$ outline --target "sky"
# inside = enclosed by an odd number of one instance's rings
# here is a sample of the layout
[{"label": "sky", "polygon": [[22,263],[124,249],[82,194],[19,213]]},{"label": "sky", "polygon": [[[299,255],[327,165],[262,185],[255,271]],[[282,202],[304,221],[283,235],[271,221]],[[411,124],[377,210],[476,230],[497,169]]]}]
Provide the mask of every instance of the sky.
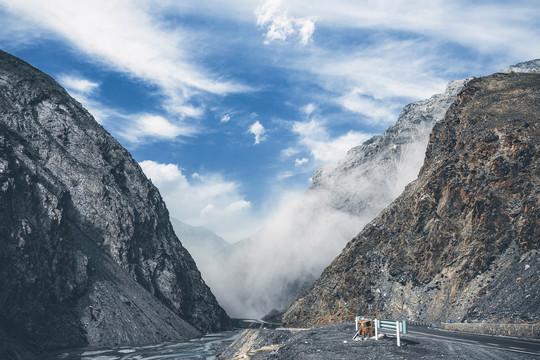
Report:
[{"label": "sky", "polygon": [[316,168],[342,158],[347,150],[384,131],[395,121],[404,105],[443,92],[448,81],[494,73],[505,66],[540,57],[540,1],[463,1],[243,0],[188,0],[178,1],[104,0],[84,1],[62,0],[0,0],[0,48],[22,59],[53,77],[92,113],[96,120],[128,149],[163,195],[172,216],[191,225],[204,226],[233,243],[259,230],[286,200],[302,197]]}]

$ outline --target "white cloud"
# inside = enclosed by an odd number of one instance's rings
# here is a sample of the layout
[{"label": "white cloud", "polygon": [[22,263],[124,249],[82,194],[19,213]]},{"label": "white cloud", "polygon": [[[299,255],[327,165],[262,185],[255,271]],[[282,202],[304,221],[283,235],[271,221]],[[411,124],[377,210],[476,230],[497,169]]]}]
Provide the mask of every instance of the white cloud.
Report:
[{"label": "white cloud", "polygon": [[[540,33],[534,31],[538,24],[538,14],[540,10],[540,3],[526,0],[509,2],[483,2],[473,3],[465,1],[436,1],[432,2],[412,1],[368,1],[335,0],[330,2],[323,0],[298,0],[287,2],[287,11],[294,16],[303,16],[307,14],[317,17],[324,26],[333,29],[347,29],[351,31],[362,29],[373,32],[390,30],[427,36],[438,41],[448,41],[466,46],[473,50],[491,54],[500,54],[505,56],[510,53],[524,60],[537,57],[540,45]],[[529,39],[524,43],[523,39]]]},{"label": "white cloud", "polygon": [[302,107],[303,112],[308,116],[310,116],[316,108],[316,105],[312,103],[310,103]]},{"label": "white cloud", "polygon": [[290,148],[283,149],[281,152],[281,156],[285,158],[287,158],[297,154],[301,152],[301,149],[294,147],[288,147]]},{"label": "white cloud", "polygon": [[99,83],[88,80],[77,76],[65,74],[61,74],[58,78],[59,83],[63,86],[68,90],[76,93],[87,94],[91,93],[99,87]]},{"label": "white cloud", "polygon": [[164,164],[148,160],[139,163],[145,173],[159,189],[166,203],[172,217],[193,225],[206,227],[228,240],[233,241],[243,239],[254,231],[260,222],[251,215],[251,202],[245,199],[239,192],[239,183],[225,180],[221,174],[206,174],[194,173],[187,178],[176,164]]},{"label": "white cloud", "polygon": [[308,159],[304,157],[305,158],[298,159],[298,157],[295,161],[295,166],[300,166],[310,161],[308,160],[310,159]]},{"label": "white cloud", "polygon": [[318,165],[336,161],[344,156],[348,150],[355,146],[359,145],[371,137],[372,134],[350,131],[343,135],[335,137],[331,137],[322,122],[314,119],[306,122],[298,122],[294,123],[292,131],[299,136],[299,143],[308,149]]},{"label": "white cloud", "polygon": [[248,131],[255,136],[255,139],[254,144],[259,144],[260,142],[265,140],[265,136],[264,135],[266,131],[262,124],[258,121],[256,121],[250,126]]},{"label": "white cloud", "polygon": [[336,102],[349,111],[364,115],[368,122],[372,124],[390,124],[395,123],[401,106],[382,101],[378,101],[368,96],[362,94],[359,90],[356,89],[335,100]]},{"label": "white cloud", "polygon": [[265,29],[265,44],[269,44],[273,41],[278,40],[284,41],[293,36],[297,37],[299,42],[304,45],[308,44],[315,30],[315,19],[307,17],[290,17],[285,10],[281,10],[282,0],[267,0],[256,12],[258,26]]},{"label": "white cloud", "polygon": [[220,122],[225,123],[229,122],[231,118],[229,114],[225,114],[221,117]]},{"label": "white cloud", "polygon": [[130,124],[119,130],[119,135],[128,141],[133,144],[141,143],[149,139],[160,139],[171,140],[181,135],[186,136],[190,136],[195,132],[194,128],[173,123],[162,116],[149,114],[139,114],[134,116],[134,118]]},{"label": "white cloud", "polygon": [[[161,164],[150,160],[146,160],[139,163],[139,164],[145,173],[152,181],[157,187],[164,187],[168,184],[173,184],[177,187],[183,188],[187,188],[189,186],[186,177],[182,173],[178,166],[174,164]],[[195,172],[192,176],[195,176]]]},{"label": "white cloud", "polygon": [[299,19],[295,21],[297,22],[296,23],[299,27],[300,39],[300,43],[304,45],[308,44],[311,39],[313,34],[315,30],[315,21],[312,19]]},{"label": "white cloud", "polygon": [[179,119],[172,121],[161,115],[145,113],[128,113],[111,108],[93,99],[92,97],[80,92],[71,92],[71,95],[74,97],[90,112],[97,122],[105,126],[115,137],[128,143],[128,145],[137,146],[153,140],[172,140],[182,136],[187,137],[194,136],[198,131],[197,127]]}]

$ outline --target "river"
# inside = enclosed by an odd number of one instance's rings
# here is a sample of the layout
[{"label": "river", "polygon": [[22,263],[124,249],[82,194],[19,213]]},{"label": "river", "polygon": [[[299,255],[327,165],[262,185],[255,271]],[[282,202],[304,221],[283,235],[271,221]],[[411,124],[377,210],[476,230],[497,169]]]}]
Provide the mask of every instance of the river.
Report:
[{"label": "river", "polygon": [[35,359],[44,360],[62,359],[69,360],[81,359],[88,360],[133,360],[166,359],[202,359],[211,360],[215,359],[215,355],[235,340],[243,330],[237,330],[221,333],[209,334],[201,338],[179,343],[165,343],[152,345],[136,346],[129,346],[105,348],[88,348],[64,350],[39,356]]}]

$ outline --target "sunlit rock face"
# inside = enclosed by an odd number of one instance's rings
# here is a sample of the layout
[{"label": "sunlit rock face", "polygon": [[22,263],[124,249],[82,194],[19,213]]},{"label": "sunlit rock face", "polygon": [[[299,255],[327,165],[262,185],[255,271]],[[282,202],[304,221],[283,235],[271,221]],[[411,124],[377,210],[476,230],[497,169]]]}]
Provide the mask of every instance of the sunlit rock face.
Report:
[{"label": "sunlit rock face", "polygon": [[202,279],[191,257],[178,240],[169,221],[169,215],[158,191],[146,177],[127,151],[98,124],[87,111],[51,78],[11,55],[0,51],[0,231],[0,326],[8,334],[45,348],[71,346],[147,343],[190,338],[204,332],[216,331],[229,327],[230,320]]},{"label": "sunlit rock face", "polygon": [[540,173],[538,156],[540,149],[540,74],[514,72],[470,80],[461,91],[441,122],[436,123],[430,136],[423,165],[417,180],[406,186],[405,191],[360,232],[323,273],[310,292],[295,302],[283,318],[290,327],[342,321],[358,309],[362,313],[385,317],[430,321],[540,321],[540,256],[538,252],[540,245]]}]

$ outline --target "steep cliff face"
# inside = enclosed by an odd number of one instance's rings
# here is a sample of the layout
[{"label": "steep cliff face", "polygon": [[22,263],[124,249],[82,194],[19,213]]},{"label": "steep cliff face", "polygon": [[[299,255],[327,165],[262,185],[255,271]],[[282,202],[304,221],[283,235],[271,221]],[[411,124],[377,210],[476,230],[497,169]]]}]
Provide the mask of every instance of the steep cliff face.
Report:
[{"label": "steep cliff face", "polygon": [[182,247],[171,226],[168,212],[157,190],[145,176],[130,154],[103,129],[80,104],[70,97],[54,80],[15,57],[0,51],[0,218],[0,325],[5,331],[45,347],[120,344],[189,338],[203,332],[219,330],[229,326],[229,320],[202,279],[189,253]]},{"label": "steep cliff face", "polygon": [[540,74],[523,74],[509,73],[471,80],[460,93],[442,121],[436,124],[430,136],[424,163],[417,180],[411,183],[397,199],[355,237],[325,271],[308,294],[295,302],[284,316],[284,322],[291,327],[341,321],[357,308],[365,314],[429,321],[487,320],[492,321],[540,321],[540,219],[540,173],[538,156],[540,148]]}]

